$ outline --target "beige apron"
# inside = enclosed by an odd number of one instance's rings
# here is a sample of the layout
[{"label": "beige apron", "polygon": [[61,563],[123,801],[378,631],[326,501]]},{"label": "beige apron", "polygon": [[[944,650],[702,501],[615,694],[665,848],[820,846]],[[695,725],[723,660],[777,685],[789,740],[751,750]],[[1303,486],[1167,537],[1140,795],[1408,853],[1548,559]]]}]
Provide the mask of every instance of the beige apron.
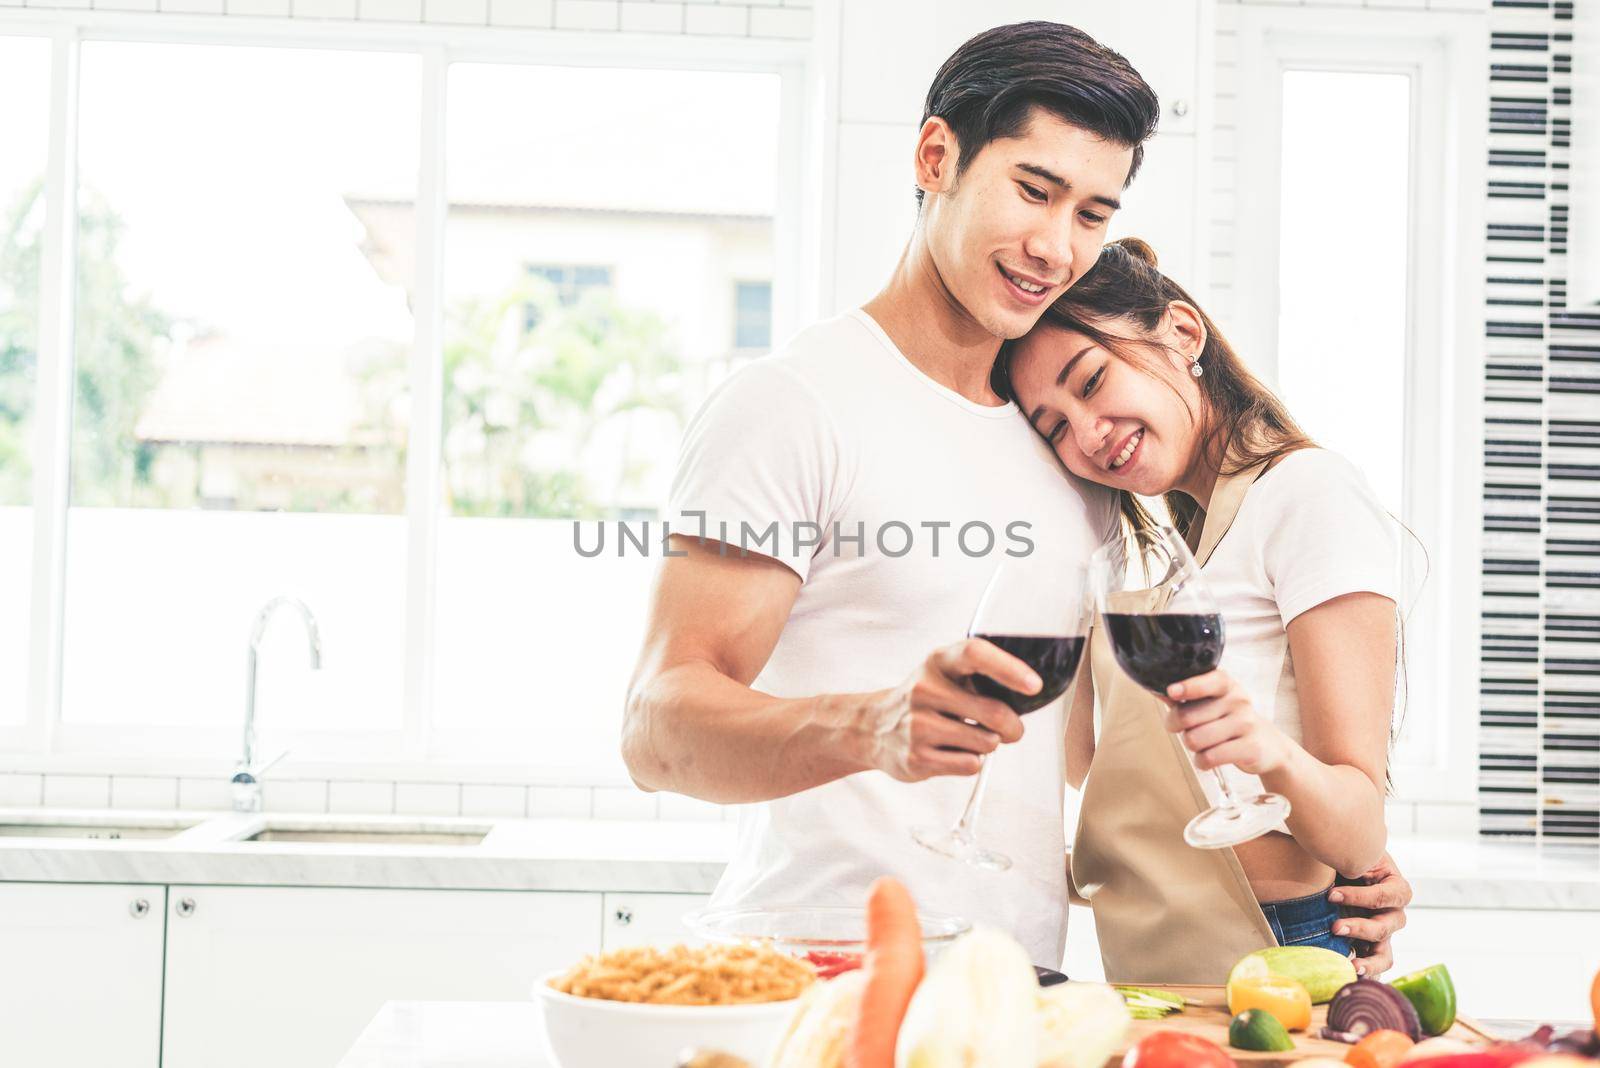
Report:
[{"label": "beige apron", "polygon": [[[1099,625],[1091,639],[1091,668],[1103,718],[1084,792],[1070,863],[1073,886],[1092,907],[1107,981],[1132,983],[1221,984],[1239,957],[1277,942],[1232,849],[1193,849],[1181,837],[1186,823],[1209,805],[1189,755],[1178,737],[1164,728],[1161,701],[1123,674]],[[1203,566],[1229,527],[1247,491],[1266,466],[1262,463],[1217,481],[1195,556]],[[1124,611],[1158,608],[1158,590],[1119,593],[1113,603]]]}]

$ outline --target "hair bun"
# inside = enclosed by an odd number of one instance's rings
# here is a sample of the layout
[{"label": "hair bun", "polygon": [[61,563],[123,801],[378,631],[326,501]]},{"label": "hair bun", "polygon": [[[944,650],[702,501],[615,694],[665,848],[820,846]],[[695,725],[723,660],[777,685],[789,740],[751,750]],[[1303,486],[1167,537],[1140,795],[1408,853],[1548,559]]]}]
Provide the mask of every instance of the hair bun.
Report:
[{"label": "hair bun", "polygon": [[1153,268],[1158,268],[1157,254],[1153,248],[1144,240],[1134,237],[1125,237],[1113,242],[1127,254]]}]

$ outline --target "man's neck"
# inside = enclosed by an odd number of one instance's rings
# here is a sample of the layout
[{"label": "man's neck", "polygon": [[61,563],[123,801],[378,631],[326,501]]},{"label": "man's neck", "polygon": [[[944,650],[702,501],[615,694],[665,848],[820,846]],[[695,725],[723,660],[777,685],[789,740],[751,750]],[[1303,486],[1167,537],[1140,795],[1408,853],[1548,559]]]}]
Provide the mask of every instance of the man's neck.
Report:
[{"label": "man's neck", "polygon": [[1001,341],[976,322],[952,295],[941,278],[919,226],[885,288],[863,307],[911,363],[933,380],[977,404],[992,405],[1003,403],[990,386],[990,374]]}]

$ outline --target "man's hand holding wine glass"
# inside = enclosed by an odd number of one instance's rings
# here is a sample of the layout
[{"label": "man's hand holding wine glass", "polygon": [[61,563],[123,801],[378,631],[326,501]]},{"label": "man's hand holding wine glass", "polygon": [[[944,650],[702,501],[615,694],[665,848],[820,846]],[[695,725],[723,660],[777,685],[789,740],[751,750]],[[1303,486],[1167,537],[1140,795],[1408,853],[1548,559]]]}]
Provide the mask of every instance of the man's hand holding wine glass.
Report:
[{"label": "man's hand holding wine glass", "polygon": [[1257,714],[1244,687],[1226,672],[1218,669],[1170,685],[1165,692],[1169,702],[1165,720],[1168,731],[1179,734],[1185,746],[1193,753],[1196,769],[1207,770],[1231,764],[1250,775],[1267,776],[1285,766],[1295,749],[1289,738],[1276,726]]},{"label": "man's hand holding wine glass", "polygon": [[970,638],[936,649],[902,685],[886,692],[870,720],[871,764],[902,782],[914,782],[941,775],[975,775],[980,769],[982,756],[1023,737],[1021,718],[1002,700],[978,694],[968,687],[967,679],[981,674],[1021,693],[1038,694],[1043,682],[1027,664],[985,640]]}]

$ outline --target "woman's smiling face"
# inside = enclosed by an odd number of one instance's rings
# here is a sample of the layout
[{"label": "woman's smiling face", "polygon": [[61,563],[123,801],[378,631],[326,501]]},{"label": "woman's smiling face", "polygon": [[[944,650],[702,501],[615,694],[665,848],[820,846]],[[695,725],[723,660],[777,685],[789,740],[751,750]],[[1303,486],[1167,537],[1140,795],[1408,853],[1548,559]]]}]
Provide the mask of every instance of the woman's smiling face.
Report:
[{"label": "woman's smiling face", "polygon": [[1153,331],[1146,333],[1130,320],[1090,324],[1115,338],[1139,339],[1126,343],[1138,365],[1108,350],[1086,335],[1046,319],[1010,348],[1009,375],[1020,408],[1070,471],[1092,481],[1145,496],[1156,496],[1179,487],[1199,460],[1202,396],[1196,380],[1187,372],[1190,357],[1202,352],[1206,331],[1197,314],[1186,303],[1174,302]]}]

